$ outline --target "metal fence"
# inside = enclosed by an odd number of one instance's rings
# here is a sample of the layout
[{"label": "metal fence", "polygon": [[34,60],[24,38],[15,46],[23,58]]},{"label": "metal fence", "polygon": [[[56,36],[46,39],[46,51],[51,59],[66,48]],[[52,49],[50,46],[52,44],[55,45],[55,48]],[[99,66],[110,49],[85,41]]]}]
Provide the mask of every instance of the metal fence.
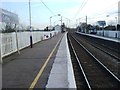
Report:
[{"label": "metal fence", "polygon": [[[1,49],[0,47],[1,55],[0,53],[1,57],[2,60],[2,57],[4,57],[8,55],[17,51],[26,47],[30,45],[30,32],[18,32],[16,37],[16,33],[14,32],[12,33],[0,33],[1,38],[0,39]],[[43,40],[48,39],[52,37],[57,34],[58,34],[58,31],[52,31],[46,32],[42,31],[44,32],[40,31],[42,32],[35,31],[37,32],[32,32],[33,42],[33,44]],[[17,45],[18,43],[18,47],[17,49]]]},{"label": "metal fence", "polygon": [[97,35],[108,37],[115,38],[120,38],[120,31],[116,31],[106,30],[100,30],[102,31],[97,31]]}]

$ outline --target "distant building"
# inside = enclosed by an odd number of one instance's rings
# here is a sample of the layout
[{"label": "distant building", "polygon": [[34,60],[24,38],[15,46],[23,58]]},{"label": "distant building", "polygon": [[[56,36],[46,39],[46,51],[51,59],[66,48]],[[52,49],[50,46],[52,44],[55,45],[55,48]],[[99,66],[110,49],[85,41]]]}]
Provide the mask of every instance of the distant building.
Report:
[{"label": "distant building", "polygon": [[[19,22],[18,15],[16,14],[1,8],[0,9],[0,27],[2,27],[5,25],[10,25],[17,24],[18,26]],[[0,28],[0,29],[1,29],[2,28]]]},{"label": "distant building", "polygon": [[59,25],[57,25],[53,28],[55,28],[55,31],[61,31],[61,26]]}]

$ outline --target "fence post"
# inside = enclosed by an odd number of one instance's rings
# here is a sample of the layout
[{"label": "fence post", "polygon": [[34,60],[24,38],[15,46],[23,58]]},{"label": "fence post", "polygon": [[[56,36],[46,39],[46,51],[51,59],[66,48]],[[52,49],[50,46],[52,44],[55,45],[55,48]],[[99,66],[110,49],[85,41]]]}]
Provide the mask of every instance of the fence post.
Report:
[{"label": "fence post", "polygon": [[18,37],[17,33],[16,24],[15,25],[15,29],[16,41],[16,45],[18,54],[20,54],[18,42]]},{"label": "fence post", "polygon": [[117,31],[115,34],[115,38],[119,37],[117,35]]}]

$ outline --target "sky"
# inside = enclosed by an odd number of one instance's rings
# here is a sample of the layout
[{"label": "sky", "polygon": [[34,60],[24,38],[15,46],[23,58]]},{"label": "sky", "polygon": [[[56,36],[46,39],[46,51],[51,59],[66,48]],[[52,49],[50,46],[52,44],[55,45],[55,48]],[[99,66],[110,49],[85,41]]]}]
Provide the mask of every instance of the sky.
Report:
[{"label": "sky", "polygon": [[[73,27],[79,24],[79,22],[84,22],[86,21],[86,17],[87,15],[87,19],[88,23],[93,24],[95,24],[95,22],[101,20],[105,20],[110,23],[115,23],[115,17],[117,17],[118,7],[118,1],[120,1],[120,0],[30,0],[31,4],[31,18],[32,16],[31,22],[32,20],[32,26],[42,29],[50,25],[50,17],[52,17],[51,20],[51,25],[60,24],[61,17],[56,15],[60,14],[62,17],[62,21],[65,22],[66,25],[69,26]],[[15,13],[18,14],[20,22],[21,23],[24,25],[29,25],[29,0],[9,0],[9,3],[8,0],[0,0],[0,3],[2,3],[2,5],[0,5],[0,7],[7,10]],[[105,17],[108,16],[109,14],[109,17]],[[69,21],[70,19],[70,23]]]}]

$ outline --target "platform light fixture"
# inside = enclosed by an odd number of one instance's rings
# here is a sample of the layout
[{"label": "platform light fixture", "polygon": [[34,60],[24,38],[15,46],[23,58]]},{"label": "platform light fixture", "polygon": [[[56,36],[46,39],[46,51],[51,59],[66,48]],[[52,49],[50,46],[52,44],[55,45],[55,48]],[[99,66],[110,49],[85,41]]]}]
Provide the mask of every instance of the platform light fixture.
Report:
[{"label": "platform light fixture", "polygon": [[61,16],[61,14],[57,14],[57,15],[50,16],[50,28],[51,26],[51,21],[52,17],[59,16]]}]

